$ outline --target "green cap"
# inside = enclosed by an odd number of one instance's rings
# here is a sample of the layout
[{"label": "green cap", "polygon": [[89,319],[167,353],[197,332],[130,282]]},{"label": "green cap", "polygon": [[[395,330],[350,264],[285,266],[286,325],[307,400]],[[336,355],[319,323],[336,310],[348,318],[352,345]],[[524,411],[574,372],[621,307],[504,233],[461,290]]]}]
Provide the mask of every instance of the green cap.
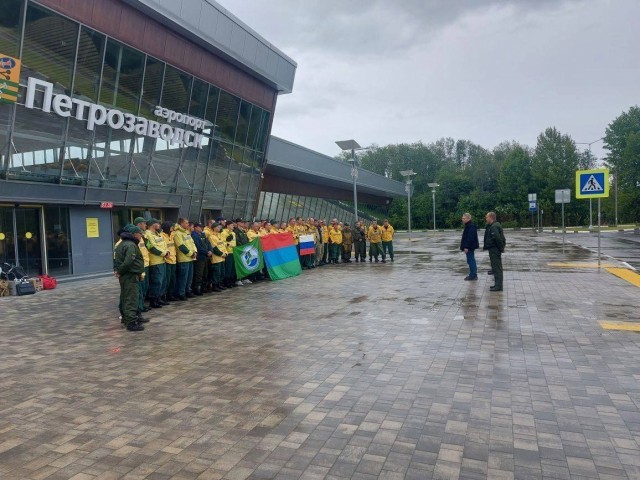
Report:
[{"label": "green cap", "polygon": [[147,225],[150,226],[157,223],[157,224],[161,224],[161,221],[155,218],[150,218],[152,219],[147,220]]},{"label": "green cap", "polygon": [[124,227],[125,232],[126,231],[132,234],[140,233],[142,234],[143,233],[142,229],[141,229],[135,225],[129,224]]},{"label": "green cap", "polygon": [[147,223],[147,220],[145,218],[141,217],[136,217],[134,220],[133,224],[136,225],[138,225],[140,223]]}]

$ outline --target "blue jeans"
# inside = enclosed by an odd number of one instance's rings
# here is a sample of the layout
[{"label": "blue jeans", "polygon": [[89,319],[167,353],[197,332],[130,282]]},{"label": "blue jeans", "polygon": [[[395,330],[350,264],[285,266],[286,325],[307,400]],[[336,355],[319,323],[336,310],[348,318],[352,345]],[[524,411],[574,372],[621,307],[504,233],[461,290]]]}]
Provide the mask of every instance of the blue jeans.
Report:
[{"label": "blue jeans", "polygon": [[193,262],[178,262],[176,268],[176,282],[174,294],[176,296],[185,296],[186,293],[191,292],[191,279],[193,275]]},{"label": "blue jeans", "polygon": [[474,251],[473,250],[469,250],[466,254],[466,259],[470,270],[469,277],[474,278],[478,277],[477,276],[477,266],[475,258]]}]

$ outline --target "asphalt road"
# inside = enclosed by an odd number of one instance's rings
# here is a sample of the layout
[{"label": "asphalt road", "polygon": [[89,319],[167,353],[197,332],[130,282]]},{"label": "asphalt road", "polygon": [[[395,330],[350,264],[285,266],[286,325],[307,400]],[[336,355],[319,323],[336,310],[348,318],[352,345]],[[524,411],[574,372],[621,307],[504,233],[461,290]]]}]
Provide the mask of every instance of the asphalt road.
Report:
[{"label": "asphalt road", "polygon": [[[601,254],[613,257],[621,261],[626,262],[637,270],[640,270],[640,233],[633,231],[616,232],[609,231],[601,233]],[[597,233],[578,233],[576,234],[566,234],[565,240],[589,249],[597,252],[598,244],[598,237]],[[561,233],[552,234],[561,237]]]}]

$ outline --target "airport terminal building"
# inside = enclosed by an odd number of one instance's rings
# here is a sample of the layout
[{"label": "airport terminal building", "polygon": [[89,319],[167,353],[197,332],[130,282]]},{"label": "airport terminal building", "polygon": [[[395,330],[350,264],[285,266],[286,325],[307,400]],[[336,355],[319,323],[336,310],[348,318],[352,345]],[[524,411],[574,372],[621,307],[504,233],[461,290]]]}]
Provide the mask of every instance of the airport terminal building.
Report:
[{"label": "airport terminal building", "polygon": [[278,94],[291,92],[297,64],[212,0],[4,0],[0,26],[0,261],[19,262],[30,274],[77,275],[110,270],[114,231],[139,215],[175,220],[179,215],[206,220],[223,212],[227,216],[252,216],[256,211],[271,126]]}]

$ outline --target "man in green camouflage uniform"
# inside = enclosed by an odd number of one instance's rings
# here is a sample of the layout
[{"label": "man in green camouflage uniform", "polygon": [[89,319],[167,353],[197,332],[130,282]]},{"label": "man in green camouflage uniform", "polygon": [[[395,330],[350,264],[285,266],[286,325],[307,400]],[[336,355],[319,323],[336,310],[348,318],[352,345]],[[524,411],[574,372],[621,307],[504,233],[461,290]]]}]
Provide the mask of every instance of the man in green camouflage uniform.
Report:
[{"label": "man in green camouflage uniform", "polygon": [[495,284],[490,287],[490,291],[503,291],[503,270],[501,256],[505,248],[506,240],[500,223],[496,221],[496,216],[495,212],[488,212],[485,217],[487,224],[484,237],[484,243],[483,250],[487,250],[489,254],[491,266],[494,276]]},{"label": "man in green camouflage uniform", "polygon": [[139,321],[138,312],[139,284],[141,280],[141,275],[145,270],[143,257],[138,245],[144,235],[140,228],[133,225],[127,225],[120,235],[122,241],[118,245],[115,250],[114,265],[115,274],[119,281],[121,289],[120,301],[122,308],[122,321],[128,331],[141,331],[145,329]]}]

